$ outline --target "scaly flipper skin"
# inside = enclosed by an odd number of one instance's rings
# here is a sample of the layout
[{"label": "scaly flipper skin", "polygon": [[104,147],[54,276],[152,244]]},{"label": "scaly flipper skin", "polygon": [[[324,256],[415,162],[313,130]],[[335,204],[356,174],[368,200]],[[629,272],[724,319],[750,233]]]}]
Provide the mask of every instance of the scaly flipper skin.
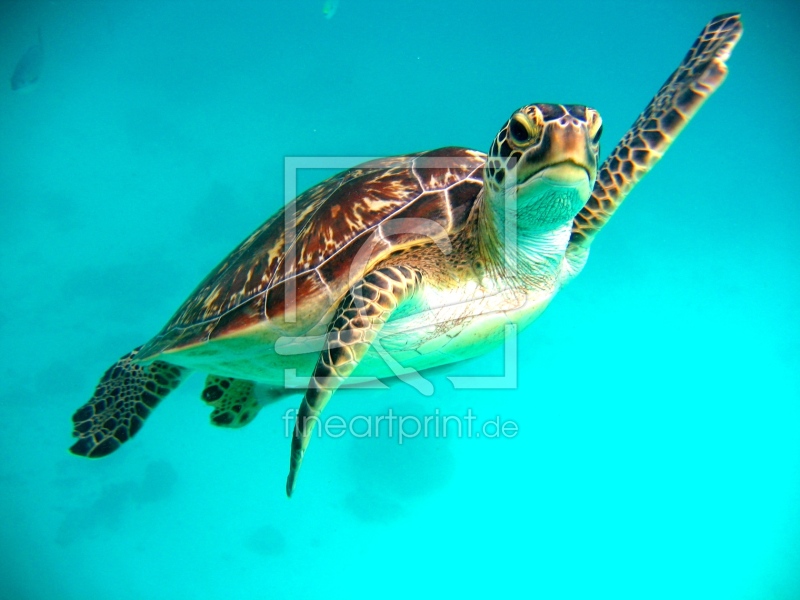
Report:
[{"label": "scaly flipper skin", "polygon": [[714,18],[706,26],[678,68],[662,87],[601,167],[591,197],[573,222],[568,255],[585,254],[598,231],[605,225],[633,187],[661,157],[683,128],[696,113],[707,98],[717,90],[727,75],[726,61],[742,34],[742,23],[738,14],[726,14]]},{"label": "scaly flipper skin", "polygon": [[213,375],[209,375],[206,380],[204,389],[201,395],[203,400],[215,408],[210,417],[212,424],[223,427],[236,428],[242,427],[253,420],[260,408],[255,396],[255,383],[251,381]]},{"label": "scaly flipper skin", "polygon": [[136,434],[151,411],[159,402],[178,386],[188,373],[186,369],[158,361],[144,365],[133,362],[140,349],[138,348],[123,357],[108,370],[100,381],[91,400],[73,414],[73,436],[80,438],[69,450],[74,454],[94,458],[108,455]]},{"label": "scaly flipper skin", "polygon": [[286,488],[287,496],[291,496],[295,484],[295,480],[317,419],[335,391],[353,371],[369,349],[380,330],[394,310],[417,289],[421,281],[420,271],[404,267],[385,267],[368,274],[346,294],[329,326],[325,346],[320,355],[295,421],[289,472]]}]

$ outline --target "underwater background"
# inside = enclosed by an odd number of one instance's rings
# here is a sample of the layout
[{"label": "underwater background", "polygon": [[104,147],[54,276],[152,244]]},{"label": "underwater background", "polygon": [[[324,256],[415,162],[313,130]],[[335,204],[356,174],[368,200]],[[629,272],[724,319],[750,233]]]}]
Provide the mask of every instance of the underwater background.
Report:
[{"label": "underwater background", "polygon": [[[0,599],[158,598],[363,598],[452,597],[800,599],[800,201],[797,190],[800,134],[799,4],[750,0],[576,2],[299,0],[283,2],[11,2],[0,4],[0,112],[0,410],[0,553]],[[502,349],[429,376],[437,392],[428,398],[400,382],[387,390],[342,390],[326,410],[337,415],[463,415],[470,409],[481,421],[514,421],[519,434],[509,439],[435,437],[404,440],[350,435],[312,440],[293,499],[283,494],[290,450],[282,417],[300,398],[264,408],[255,422],[237,431],[210,426],[200,394],[204,378],[196,374],[159,406],[134,441],[100,461],[69,455],[72,413],[89,398],[106,367],[156,333],[207,272],[284,202],[284,157],[355,157],[393,155],[457,144],[485,151],[513,109],[532,102],[582,103],[598,108],[604,119],[603,154],[615,145],[714,15],[742,11],[745,33],[729,61],[730,76],[598,238],[585,270],[519,338],[511,366]],[[499,375],[517,370],[513,389],[455,390],[447,375]],[[42,32],[38,82],[12,90],[12,73]],[[331,174],[313,169],[299,173],[299,190]]]}]

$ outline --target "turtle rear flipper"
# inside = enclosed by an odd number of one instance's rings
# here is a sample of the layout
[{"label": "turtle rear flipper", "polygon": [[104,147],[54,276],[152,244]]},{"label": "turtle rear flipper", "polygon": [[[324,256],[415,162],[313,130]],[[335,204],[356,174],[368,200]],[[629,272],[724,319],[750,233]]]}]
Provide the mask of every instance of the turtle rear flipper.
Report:
[{"label": "turtle rear flipper", "polygon": [[256,415],[260,407],[255,397],[255,382],[214,375],[209,375],[206,380],[202,396],[203,400],[215,408],[210,416],[212,424],[223,427],[238,428],[250,422]]},{"label": "turtle rear flipper", "polygon": [[726,14],[714,18],[705,27],[679,66],[661,88],[600,168],[592,195],[574,220],[566,257],[577,264],[573,271],[578,271],[585,260],[587,251],[595,236],[608,221],[633,187],[656,163],[703,104],[722,84],[727,74],[727,61],[743,30],[739,14]]},{"label": "turtle rear flipper", "polygon": [[256,383],[252,381],[215,375],[207,376],[201,396],[203,400],[214,408],[210,417],[212,424],[222,427],[239,428],[251,422],[265,405],[275,402],[295,391],[274,387],[259,390],[259,398],[256,393]]},{"label": "turtle rear flipper", "polygon": [[73,436],[80,439],[69,449],[73,454],[94,458],[105,456],[116,450],[123,443],[135,435],[153,408],[165,397],[180,384],[189,371],[162,361],[155,361],[149,364],[140,364],[133,362],[141,347],[126,355],[108,369],[100,381],[91,400],[73,414]]}]

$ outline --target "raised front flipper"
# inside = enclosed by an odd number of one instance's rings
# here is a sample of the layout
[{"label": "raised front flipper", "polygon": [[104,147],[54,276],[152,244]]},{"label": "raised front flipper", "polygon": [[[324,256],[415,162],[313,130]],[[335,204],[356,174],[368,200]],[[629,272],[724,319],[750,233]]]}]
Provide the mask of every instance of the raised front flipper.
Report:
[{"label": "raised front flipper", "polygon": [[567,254],[581,266],[590,245],[598,231],[605,225],[633,187],[661,157],[683,128],[696,113],[705,101],[723,82],[727,74],[726,62],[742,33],[742,24],[738,14],[717,16],[708,23],[678,68],[662,87],[601,167],[590,199],[574,220]]},{"label": "raised front flipper", "polygon": [[329,326],[325,346],[321,352],[296,418],[293,437],[289,472],[286,489],[287,495],[291,496],[299,469],[313,429],[321,412],[334,393],[353,371],[369,349],[375,338],[394,310],[406,299],[410,297],[420,284],[421,276],[418,271],[404,267],[386,267],[368,274],[348,292],[341,302]]},{"label": "raised front flipper", "polygon": [[186,369],[158,361],[143,365],[133,361],[141,348],[137,348],[123,357],[106,372],[100,381],[91,400],[73,414],[73,436],[80,439],[69,449],[74,454],[94,458],[102,457],[111,453],[136,434],[151,411],[159,402],[178,386],[188,373]]}]

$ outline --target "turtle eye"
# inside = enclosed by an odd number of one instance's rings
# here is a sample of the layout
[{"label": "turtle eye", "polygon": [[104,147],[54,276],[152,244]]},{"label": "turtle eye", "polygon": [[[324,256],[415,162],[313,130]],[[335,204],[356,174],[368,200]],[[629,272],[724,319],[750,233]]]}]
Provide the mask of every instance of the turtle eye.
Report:
[{"label": "turtle eye", "polygon": [[592,109],[587,109],[587,114],[589,125],[589,130],[592,137],[592,142],[595,146],[599,143],[603,130],[603,122],[598,112]]},{"label": "turtle eye", "polygon": [[514,116],[509,123],[508,130],[512,139],[516,144],[521,145],[528,143],[531,139],[531,132],[519,116]]},{"label": "turtle eye", "polygon": [[593,144],[598,144],[600,140],[601,136],[603,132],[603,125],[601,124],[594,136],[592,140]]}]

